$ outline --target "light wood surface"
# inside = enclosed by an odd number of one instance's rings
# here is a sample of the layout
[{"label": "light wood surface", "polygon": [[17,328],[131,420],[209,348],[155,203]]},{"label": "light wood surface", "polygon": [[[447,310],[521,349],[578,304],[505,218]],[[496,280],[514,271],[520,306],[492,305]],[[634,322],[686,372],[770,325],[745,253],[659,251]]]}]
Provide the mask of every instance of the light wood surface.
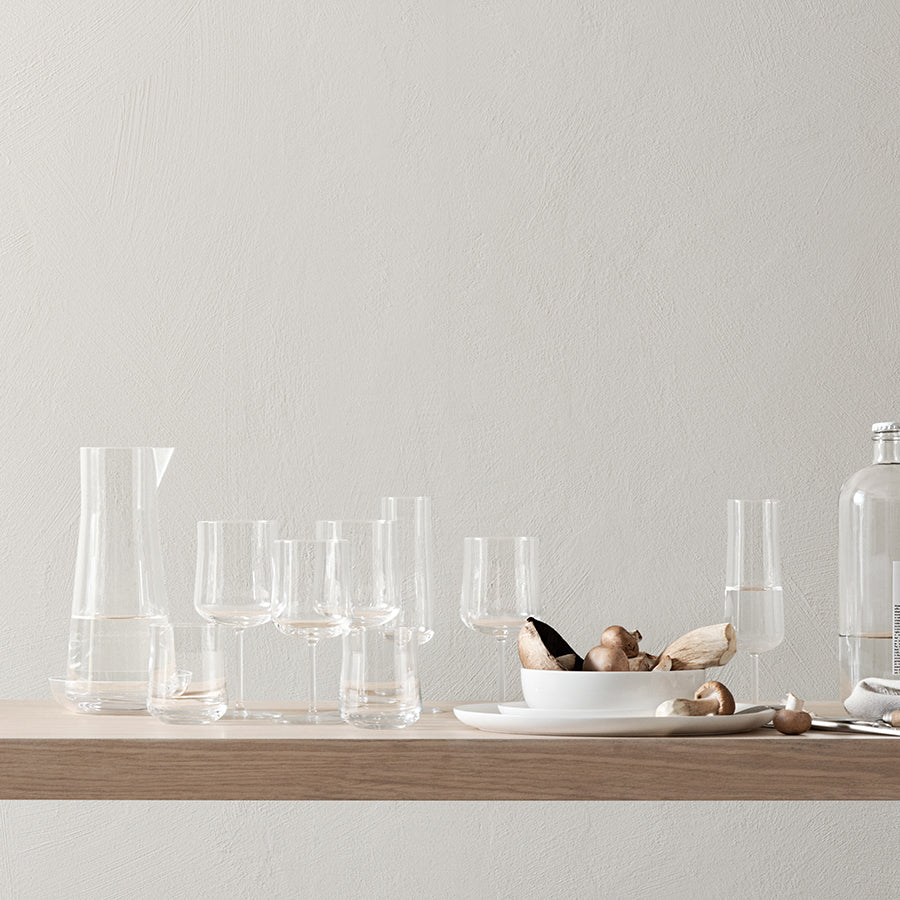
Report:
[{"label": "light wood surface", "polygon": [[[303,799],[538,800],[900,799],[900,737],[812,732],[791,738],[766,729],[743,735],[656,738],[539,737],[482,732],[463,725],[449,712],[425,716],[416,725],[397,731],[370,731],[339,723],[313,726],[234,721],[206,726],[167,726],[147,716],[94,716],[70,714],[51,701],[0,701],[0,799]],[[809,703],[820,714],[840,714],[840,704]]]}]

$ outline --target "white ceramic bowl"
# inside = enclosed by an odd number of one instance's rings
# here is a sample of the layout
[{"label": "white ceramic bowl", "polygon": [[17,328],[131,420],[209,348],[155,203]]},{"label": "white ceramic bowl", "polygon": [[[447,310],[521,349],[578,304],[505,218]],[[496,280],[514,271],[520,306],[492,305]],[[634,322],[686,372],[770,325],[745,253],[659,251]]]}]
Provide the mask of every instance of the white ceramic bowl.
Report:
[{"label": "white ceramic bowl", "polygon": [[619,712],[654,711],[659,704],[668,699],[693,697],[694,693],[707,679],[705,670],[637,672],[549,671],[522,668],[521,673],[523,696],[528,706],[535,709],[552,710],[574,709]]}]

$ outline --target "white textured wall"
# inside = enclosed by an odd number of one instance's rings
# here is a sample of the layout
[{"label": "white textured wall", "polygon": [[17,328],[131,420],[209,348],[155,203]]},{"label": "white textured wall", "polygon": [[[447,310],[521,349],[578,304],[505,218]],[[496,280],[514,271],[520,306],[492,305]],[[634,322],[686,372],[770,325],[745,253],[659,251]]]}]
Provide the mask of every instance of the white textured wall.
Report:
[{"label": "white textured wall", "polygon": [[[462,629],[455,612],[463,535],[531,532],[541,535],[546,616],[585,650],[611,621],[641,628],[651,645],[720,616],[727,496],[782,497],[788,640],[763,660],[763,691],[836,694],[835,501],[841,479],[868,460],[868,424],[898,414],[898,273],[900,13],[895,2],[454,2],[9,0],[0,6],[0,430],[5,475],[0,510],[0,694],[43,698],[46,676],[63,667],[78,515],[78,445],[165,443],[178,448],[163,490],[163,542],[173,609],[190,614],[195,520],[236,515],[281,517],[299,537],[317,517],[368,515],[380,493],[430,492],[436,503],[440,604],[438,636],[425,654],[425,681],[433,696],[490,696],[493,684],[488,642]],[[0,807],[2,895],[25,898],[162,896],[257,896],[260,880],[273,877],[271,896],[291,896],[310,877],[325,896],[423,895],[422,878],[433,874],[460,896],[598,895],[591,881],[622,866],[631,884],[675,897],[733,897],[772,887],[770,865],[780,870],[779,896],[846,896],[845,875],[890,894],[883,858],[896,850],[897,814],[889,805],[645,804],[251,805],[6,803]],[[287,639],[266,631],[247,640],[253,696],[296,697],[303,654]],[[728,867],[698,884],[685,857],[724,851]],[[729,681],[746,691],[746,666],[732,664]],[[481,870],[485,889],[461,874]],[[322,661],[333,674],[335,647]]]}]

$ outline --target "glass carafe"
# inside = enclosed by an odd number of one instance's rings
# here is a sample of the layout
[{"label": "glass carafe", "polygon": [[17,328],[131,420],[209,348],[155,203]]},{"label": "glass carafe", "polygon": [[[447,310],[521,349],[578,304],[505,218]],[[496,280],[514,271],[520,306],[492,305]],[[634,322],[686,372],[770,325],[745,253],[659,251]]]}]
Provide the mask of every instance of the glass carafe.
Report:
[{"label": "glass carafe", "polygon": [[167,602],[160,548],[156,493],[174,449],[145,447],[121,448],[81,447],[81,509],[68,656],[68,691],[76,696],[81,710],[114,713],[146,709],[151,625],[167,622]]},{"label": "glass carafe", "polygon": [[900,422],[873,424],[873,463],[851,476],[842,487],[839,502],[840,698],[845,700],[859,681],[869,677],[896,678],[900,673],[900,618],[897,613],[900,602]]}]

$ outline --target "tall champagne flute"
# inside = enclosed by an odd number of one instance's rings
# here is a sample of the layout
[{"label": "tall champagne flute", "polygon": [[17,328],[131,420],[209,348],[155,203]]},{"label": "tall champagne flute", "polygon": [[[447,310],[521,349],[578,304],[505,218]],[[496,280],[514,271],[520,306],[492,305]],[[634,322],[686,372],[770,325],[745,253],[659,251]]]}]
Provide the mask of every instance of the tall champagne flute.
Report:
[{"label": "tall champagne flute", "polygon": [[464,555],[460,613],[463,623],[472,630],[494,637],[497,648],[498,682],[499,703],[506,699],[506,646],[510,631],[517,631],[529,616],[538,616],[541,610],[538,577],[538,541],[536,537],[466,537],[464,541]]},{"label": "tall champagne flute", "polygon": [[198,545],[194,600],[195,609],[205,618],[234,629],[236,639],[237,663],[237,689],[233,704],[224,718],[237,719],[281,718],[279,713],[258,710],[248,711],[244,704],[243,636],[246,628],[260,626],[270,621],[272,612],[272,593],[275,571],[273,542],[278,536],[278,523],[271,520],[249,521],[198,521]]},{"label": "tall champagne flute", "polygon": [[[420,647],[430,641],[434,634],[433,607],[434,598],[433,575],[433,539],[431,498],[423,496],[381,497],[380,502],[381,519],[392,520],[396,523],[397,563],[396,577],[399,595],[400,612],[393,625],[411,629]],[[435,707],[427,707],[422,712],[437,713],[443,711]]]},{"label": "tall champagne flute", "polygon": [[282,721],[316,723],[328,720],[340,720],[337,713],[320,712],[317,707],[316,646],[321,639],[339,637],[345,633],[349,625],[349,545],[346,541],[328,540],[315,541],[276,540],[276,577],[273,610],[273,620],[278,630],[285,634],[302,638],[307,642],[309,653],[308,711],[305,715],[293,716],[282,715]]},{"label": "tall champagne flute", "polygon": [[728,547],[725,600],[725,615],[735,628],[738,651],[749,653],[751,664],[751,702],[759,704],[759,654],[772,650],[784,640],[784,620],[780,557],[778,501],[770,499],[756,500],[730,499],[728,503]]}]

